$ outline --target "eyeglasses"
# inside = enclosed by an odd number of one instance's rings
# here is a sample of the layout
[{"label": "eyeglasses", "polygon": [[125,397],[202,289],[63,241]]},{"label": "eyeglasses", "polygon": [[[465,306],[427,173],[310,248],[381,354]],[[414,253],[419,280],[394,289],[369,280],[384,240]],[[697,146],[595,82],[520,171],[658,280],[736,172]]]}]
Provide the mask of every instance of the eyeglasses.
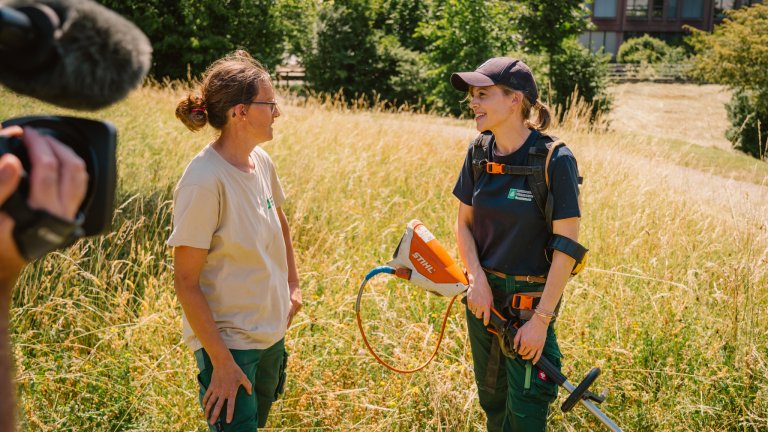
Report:
[{"label": "eyeglasses", "polygon": [[274,114],[277,107],[277,102],[273,101],[250,101],[249,104],[268,105],[270,105],[271,114]]}]

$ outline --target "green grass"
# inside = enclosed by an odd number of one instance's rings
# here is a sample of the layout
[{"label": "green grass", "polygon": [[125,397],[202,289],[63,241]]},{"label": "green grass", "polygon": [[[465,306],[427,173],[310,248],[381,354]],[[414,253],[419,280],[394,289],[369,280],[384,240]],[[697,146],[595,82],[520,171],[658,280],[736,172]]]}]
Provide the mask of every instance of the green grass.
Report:
[{"label": "green grass", "polygon": [[631,137],[626,149],[633,154],[668,162],[725,178],[764,186],[768,186],[768,162],[759,160],[740,152],[730,151],[715,147],[706,147],[694,144],[678,139],[667,139],[627,132],[612,134]]},{"label": "green grass", "polygon": [[[595,364],[605,371],[594,388],[612,390],[602,408],[626,430],[699,431],[759,431],[768,429],[768,234],[764,167],[753,168],[744,161],[719,163],[690,146],[624,134],[589,132],[573,117],[553,132],[569,142],[584,176],[582,242],[592,249],[588,269],[568,284],[558,328],[566,375],[576,382]],[[288,334],[289,378],[284,398],[273,407],[268,427],[287,430],[470,431],[482,429],[485,420],[477,402],[463,313],[454,306],[438,359],[421,373],[397,376],[375,363],[365,350],[355,324],[353,308],[357,287],[366,272],[388,260],[409,219],[420,218],[455,256],[453,232],[457,203],[450,193],[473,131],[469,123],[419,114],[345,110],[331,104],[293,102],[276,124],[276,139],[264,146],[275,161],[288,197],[285,208],[293,233],[305,303]],[[197,402],[194,357],[181,342],[180,308],[173,292],[171,251],[164,244],[170,232],[172,188],[189,160],[213,137],[211,130],[192,135],[172,115],[180,89],[143,88],[118,105],[91,115],[112,120],[120,130],[118,207],[112,232],[48,257],[26,270],[16,289],[12,317],[22,422],[25,431],[205,431]],[[447,299],[427,295],[412,286],[380,278],[371,283],[363,302],[365,325],[372,342],[389,360],[405,367],[420,363],[432,350]],[[602,430],[584,408],[565,414],[553,409],[552,431]],[[1,92],[0,118],[40,112],[67,112]],[[729,177],[756,183],[749,195]]]}]

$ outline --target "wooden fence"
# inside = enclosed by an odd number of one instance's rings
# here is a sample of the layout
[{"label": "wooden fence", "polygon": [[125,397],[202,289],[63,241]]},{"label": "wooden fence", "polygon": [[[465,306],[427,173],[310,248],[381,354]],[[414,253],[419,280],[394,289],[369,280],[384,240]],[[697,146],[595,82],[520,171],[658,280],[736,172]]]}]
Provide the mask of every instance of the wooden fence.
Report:
[{"label": "wooden fence", "polygon": [[[680,82],[689,81],[687,74],[690,66],[683,64],[643,64],[641,65],[635,64],[612,63],[608,65],[608,77],[611,81],[618,82],[634,82],[641,81],[664,82]],[[278,66],[275,71],[275,80],[277,86],[300,86],[304,84],[305,78],[305,71],[303,67],[299,65],[291,65],[289,66]]]},{"label": "wooden fence", "polygon": [[305,79],[305,69],[299,65],[290,65],[288,66],[278,66],[275,70],[275,80],[277,86],[303,86]]},{"label": "wooden fence", "polygon": [[664,82],[680,82],[689,81],[688,72],[690,68],[688,65],[680,63],[672,64],[633,64],[614,63],[609,64],[608,77],[615,82],[632,82],[641,81]]}]

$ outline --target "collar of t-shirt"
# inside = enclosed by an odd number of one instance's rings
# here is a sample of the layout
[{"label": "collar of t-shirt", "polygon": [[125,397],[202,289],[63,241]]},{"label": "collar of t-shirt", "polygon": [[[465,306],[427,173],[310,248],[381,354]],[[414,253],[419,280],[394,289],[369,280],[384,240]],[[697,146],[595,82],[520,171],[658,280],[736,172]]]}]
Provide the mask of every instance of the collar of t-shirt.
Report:
[{"label": "collar of t-shirt", "polygon": [[496,142],[495,136],[491,141],[490,146],[490,160],[493,162],[509,165],[518,166],[523,166],[527,164],[528,155],[530,149],[539,137],[540,132],[536,130],[531,130],[531,132],[526,140],[521,147],[508,155],[500,156],[495,154]]}]

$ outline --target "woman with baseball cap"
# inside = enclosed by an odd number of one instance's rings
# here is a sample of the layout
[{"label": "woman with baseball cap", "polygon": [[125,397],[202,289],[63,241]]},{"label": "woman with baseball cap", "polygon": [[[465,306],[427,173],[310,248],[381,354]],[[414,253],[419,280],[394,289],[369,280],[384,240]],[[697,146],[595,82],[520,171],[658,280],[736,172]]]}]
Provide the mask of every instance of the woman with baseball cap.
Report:
[{"label": "woman with baseball cap", "polygon": [[[475,146],[471,145],[453,192],[460,201],[457,225],[457,238],[460,254],[468,273],[467,312],[468,328],[480,403],[487,416],[488,431],[545,431],[550,404],[557,396],[557,385],[534,366],[542,355],[559,367],[561,356],[552,321],[556,316],[560,299],[575,263],[571,256],[555,249],[548,258],[544,253],[553,237],[560,236],[575,243],[578,238],[580,214],[577,164],[573,155],[565,146],[556,147],[546,168],[548,176],[548,192],[552,197],[551,226],[539,207],[528,175],[507,174],[513,170],[502,170],[497,174],[473,169]],[[529,166],[530,150],[553,140],[542,133],[550,124],[550,111],[539,99],[535,80],[529,67],[519,59],[501,57],[488,60],[472,72],[453,73],[450,79],[456,89],[466,93],[478,130],[486,140],[484,162],[509,167]],[[501,356],[497,340],[486,328],[489,323],[492,306],[499,311],[506,309],[515,293],[532,300],[528,311],[517,310],[520,327],[514,340],[515,358]]]}]

